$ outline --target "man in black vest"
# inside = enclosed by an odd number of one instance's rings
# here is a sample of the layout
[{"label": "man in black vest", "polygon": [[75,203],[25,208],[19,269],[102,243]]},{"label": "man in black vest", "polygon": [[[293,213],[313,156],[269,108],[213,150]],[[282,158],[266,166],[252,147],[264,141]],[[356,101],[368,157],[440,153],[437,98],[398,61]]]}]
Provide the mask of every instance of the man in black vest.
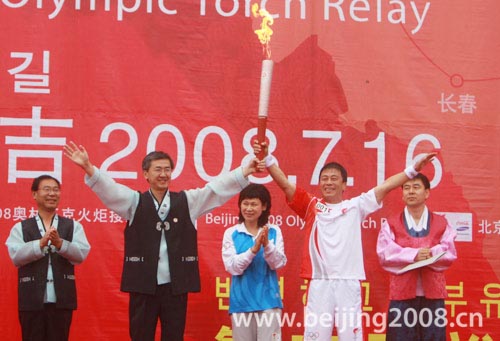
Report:
[{"label": "man in black vest", "polygon": [[143,160],[142,165],[143,175],[151,187],[148,191],[141,193],[117,183],[103,172],[93,166],[84,147],[72,143],[64,147],[65,155],[86,172],[85,182],[107,207],[128,221],[124,232],[125,250],[121,286],[121,290],[130,294],[129,310],[130,336],[133,341],[154,341],[157,322],[159,317],[161,324],[161,341],[183,341],[186,318],[188,292],[200,292],[200,282],[198,262],[196,219],[223,204],[249,184],[247,177],[253,172],[264,169],[264,163],[254,159],[247,167],[240,167],[215,179],[202,188],[174,192],[168,191],[174,166],[173,161],[169,155],[161,151],[150,152]]},{"label": "man in black vest", "polygon": [[31,189],[33,197],[36,202],[38,211],[37,215],[14,225],[6,242],[10,256],[14,264],[18,269],[18,294],[19,316],[22,332],[22,339],[33,341],[57,341],[68,340],[73,311],[77,306],[74,265],[79,264],[85,260],[91,249],[82,226],[79,222],[59,216],[55,213],[60,199],[60,184],[58,180],[48,175],[43,175],[33,180]]}]

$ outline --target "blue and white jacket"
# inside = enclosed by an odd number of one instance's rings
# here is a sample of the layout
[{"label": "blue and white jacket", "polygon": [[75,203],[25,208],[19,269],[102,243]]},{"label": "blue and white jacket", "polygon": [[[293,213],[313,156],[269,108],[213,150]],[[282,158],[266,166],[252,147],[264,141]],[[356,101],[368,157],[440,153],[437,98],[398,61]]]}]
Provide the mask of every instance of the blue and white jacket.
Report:
[{"label": "blue and white jacket", "polygon": [[222,256],[225,268],[232,276],[230,294],[229,313],[252,312],[275,308],[283,308],[276,270],[284,266],[287,260],[284,251],[284,244],[280,227],[273,225],[268,225],[269,229],[268,236],[269,242],[267,246],[260,249],[256,255],[251,250],[256,237],[249,233],[244,224],[240,223],[226,230],[223,239]]}]

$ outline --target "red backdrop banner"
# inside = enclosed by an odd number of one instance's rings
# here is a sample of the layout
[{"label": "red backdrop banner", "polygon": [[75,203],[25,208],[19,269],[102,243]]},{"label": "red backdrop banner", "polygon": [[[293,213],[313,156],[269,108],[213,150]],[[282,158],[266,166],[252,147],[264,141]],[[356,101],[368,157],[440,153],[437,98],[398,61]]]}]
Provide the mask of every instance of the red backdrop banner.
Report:
[{"label": "red backdrop banner", "polygon": [[[176,163],[171,190],[194,188],[249,160],[252,140],[256,133],[261,67],[263,52],[254,31],[259,23],[252,17],[249,0],[150,0],[86,1],[0,0],[0,186],[0,240],[4,243],[13,225],[37,212],[29,189],[33,177],[47,172],[63,181],[59,214],[81,220],[92,248],[87,260],[76,269],[79,306],[73,317],[71,340],[124,340],[128,338],[128,296],[119,290],[123,252],[124,221],[103,206],[84,184],[82,171],[62,156],[62,146],[72,140],[87,147],[93,162],[120,182],[140,191],[148,188],[139,168],[143,155],[158,148],[171,154]],[[424,171],[433,182],[428,208],[445,214],[457,231],[458,260],[446,273],[448,287],[447,314],[443,318],[449,340],[494,340],[500,338],[500,257],[497,252],[500,237],[500,101],[500,46],[498,42],[500,2],[489,0],[480,3],[463,0],[402,1],[332,0],[259,1],[274,17],[271,58],[274,62],[267,135],[270,148],[292,181],[318,195],[318,171],[326,161],[335,160],[346,166],[350,182],[344,197],[353,197],[375,186],[425,152],[438,151],[437,159]],[[186,340],[231,340],[231,326],[228,311],[230,275],[225,272],[220,255],[223,231],[234,224],[238,214],[237,200],[233,200],[198,220],[202,292],[189,297]],[[282,226],[288,263],[279,273],[285,315],[283,340],[301,340],[306,282],[298,277],[303,235],[300,218],[286,206],[283,194],[265,173],[250,180],[267,184],[273,197],[271,222]],[[402,210],[401,190],[395,190],[385,199],[384,208],[363,221],[363,242],[367,280],[362,283],[365,334],[368,340],[383,339],[388,301],[388,276],[378,264],[375,247],[382,219]],[[21,339],[17,316],[17,273],[4,246],[0,251],[0,331],[5,340]]]}]

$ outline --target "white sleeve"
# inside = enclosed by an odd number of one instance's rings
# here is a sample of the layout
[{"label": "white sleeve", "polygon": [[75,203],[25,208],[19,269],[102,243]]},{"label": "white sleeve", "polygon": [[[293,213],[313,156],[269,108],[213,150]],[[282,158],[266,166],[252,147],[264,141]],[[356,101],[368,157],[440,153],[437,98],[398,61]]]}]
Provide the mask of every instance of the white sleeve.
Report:
[{"label": "white sleeve", "polygon": [[6,241],[6,245],[8,249],[9,255],[12,261],[16,267],[23,266],[32,262],[40,259],[44,257],[44,255],[40,247],[40,240],[34,240],[26,243],[24,240],[22,230],[22,226],[20,222],[17,222],[11,230],[9,236]]},{"label": "white sleeve", "polygon": [[372,189],[367,192],[362,194],[358,197],[359,201],[359,208],[363,219],[367,217],[370,214],[378,210],[383,207],[383,202],[378,203],[376,197],[374,189]]},{"label": "white sleeve", "polygon": [[264,257],[267,263],[272,270],[276,270],[286,265],[287,259],[285,255],[284,248],[284,243],[281,231],[276,225],[269,228],[272,228],[276,230],[276,244],[270,239],[268,244],[264,249]]},{"label": "white sleeve", "polygon": [[233,232],[235,231],[234,227],[233,227],[226,230],[224,234],[223,240],[222,251],[222,257],[225,268],[226,271],[233,275],[241,275],[251,263],[256,256],[251,250],[251,248],[240,254],[236,254],[236,251],[232,237]]},{"label": "white sleeve", "polygon": [[207,184],[202,188],[193,189],[185,191],[187,198],[191,219],[194,225],[197,218],[209,212],[215,208],[221,206],[248,185],[249,181],[243,175],[242,167],[240,167],[228,173],[220,176]]},{"label": "white sleeve", "polygon": [[117,183],[113,179],[103,172],[101,172],[98,168],[94,167],[95,172],[92,177],[85,176],[85,182],[95,193],[106,207],[113,211],[121,217],[126,220],[132,221],[139,202],[140,195],[139,192],[135,191],[124,185]]},{"label": "white sleeve", "polygon": [[74,265],[82,263],[86,258],[90,250],[90,245],[87,239],[82,225],[78,221],[73,221],[74,223],[73,238],[72,243],[64,239],[60,251],[59,249],[58,254],[65,258]]}]

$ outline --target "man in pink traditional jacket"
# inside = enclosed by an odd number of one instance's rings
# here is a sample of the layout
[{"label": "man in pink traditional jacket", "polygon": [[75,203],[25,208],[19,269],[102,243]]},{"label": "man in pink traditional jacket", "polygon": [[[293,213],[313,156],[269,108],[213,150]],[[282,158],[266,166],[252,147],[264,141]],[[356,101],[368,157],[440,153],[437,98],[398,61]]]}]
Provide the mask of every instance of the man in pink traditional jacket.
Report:
[{"label": "man in pink traditional jacket", "polygon": [[[443,216],[430,212],[425,203],[430,194],[430,184],[428,178],[420,173],[403,184],[403,200],[406,204],[404,211],[396,216],[390,218],[382,224],[377,243],[377,253],[382,267],[390,273],[390,299],[386,340],[446,340],[446,312],[444,300],[447,296],[444,270],[448,269],[457,257],[454,241],[456,233]],[[429,262],[437,258],[433,263],[406,271],[402,270],[405,266],[421,261]]]}]

